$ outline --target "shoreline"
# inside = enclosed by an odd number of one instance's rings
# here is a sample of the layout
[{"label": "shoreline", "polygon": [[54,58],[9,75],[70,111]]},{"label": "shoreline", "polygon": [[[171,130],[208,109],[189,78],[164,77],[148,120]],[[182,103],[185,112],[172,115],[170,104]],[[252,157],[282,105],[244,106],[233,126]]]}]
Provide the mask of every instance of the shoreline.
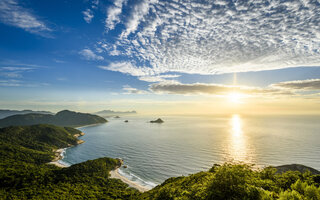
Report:
[{"label": "shoreline", "polygon": [[106,123],[109,121],[105,122],[104,122],[92,124],[82,126],[78,126],[74,127],[76,129],[86,127],[94,126]]},{"label": "shoreline", "polygon": [[115,168],[117,169],[110,171],[110,175],[109,179],[110,178],[118,179],[127,184],[128,184],[129,187],[134,188],[143,193],[144,192],[151,190],[153,188],[149,188],[145,186],[143,186],[135,182],[130,180],[119,173],[119,168]]},{"label": "shoreline", "polygon": [[63,160],[63,155],[62,155],[65,151],[66,148],[61,148],[63,149],[57,149],[55,152],[55,158],[50,162],[47,164],[52,164],[58,167],[63,168],[70,167],[59,162],[62,158]]},{"label": "shoreline", "polygon": [[[58,162],[64,158],[63,154],[66,150],[68,148],[72,147],[73,145],[70,146],[65,148],[58,149],[53,152],[55,152],[55,156],[53,160],[47,164],[52,164],[57,166],[58,167],[65,168],[70,166],[63,164],[60,162]],[[85,135],[84,131],[83,133],[82,131],[81,133],[73,135],[76,139],[77,137],[77,145],[81,144],[85,142],[85,141],[78,138]]]}]

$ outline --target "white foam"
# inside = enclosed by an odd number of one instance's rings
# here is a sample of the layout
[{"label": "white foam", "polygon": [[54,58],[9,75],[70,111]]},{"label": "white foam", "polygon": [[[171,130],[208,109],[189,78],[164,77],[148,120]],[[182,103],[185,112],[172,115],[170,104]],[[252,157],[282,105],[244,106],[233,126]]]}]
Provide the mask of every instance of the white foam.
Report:
[{"label": "white foam", "polygon": [[151,189],[155,187],[156,185],[157,187],[157,184],[149,181],[145,181],[141,178],[134,174],[130,172],[124,172],[123,170],[119,169],[118,171],[120,175],[125,177],[130,180],[140,185]]},{"label": "white foam", "polygon": [[63,161],[64,157],[65,157],[67,148],[63,148],[63,149],[60,154],[61,158],[61,159],[57,161],[59,163],[65,166],[70,167],[71,165],[71,164],[65,161]]}]

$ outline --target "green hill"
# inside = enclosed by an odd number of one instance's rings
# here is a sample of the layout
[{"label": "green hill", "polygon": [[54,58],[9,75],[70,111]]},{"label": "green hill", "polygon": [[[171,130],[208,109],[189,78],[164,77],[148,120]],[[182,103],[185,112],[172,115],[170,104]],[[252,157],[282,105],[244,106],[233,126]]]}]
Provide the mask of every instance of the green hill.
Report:
[{"label": "green hill", "polygon": [[73,136],[81,132],[72,128],[67,128],[50,125],[34,125],[32,126],[19,126],[3,128],[0,129],[0,199],[134,199],[139,193],[133,189],[127,188],[127,185],[116,179],[108,179],[109,171],[116,168],[120,165],[120,160],[109,158],[102,158],[74,165],[67,168],[59,168],[53,165],[46,164],[54,158],[54,150],[60,148],[68,147],[70,145],[76,145],[78,139]]},{"label": "green hill", "polygon": [[10,116],[3,119],[0,119],[0,127],[15,126],[33,125],[38,124],[50,124],[58,126],[66,126],[75,127],[107,122],[107,120],[99,116],[85,113],[81,113],[65,110],[61,111],[54,115],[48,114],[40,114],[34,113],[30,114],[16,115]]}]

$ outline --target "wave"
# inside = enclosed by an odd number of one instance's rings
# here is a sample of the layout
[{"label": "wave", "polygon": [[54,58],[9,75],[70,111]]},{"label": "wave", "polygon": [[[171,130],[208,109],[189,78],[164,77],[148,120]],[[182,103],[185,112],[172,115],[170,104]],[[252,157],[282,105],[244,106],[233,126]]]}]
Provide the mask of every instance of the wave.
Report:
[{"label": "wave", "polygon": [[63,149],[60,153],[61,159],[57,161],[59,163],[65,166],[70,167],[71,165],[72,164],[65,161],[63,161],[64,157],[66,156],[66,152],[67,148],[63,148]]},{"label": "wave", "polygon": [[134,174],[130,172],[124,172],[123,170],[119,169],[118,171],[121,176],[123,176],[131,181],[132,181],[140,185],[151,189],[157,186],[157,184],[150,181],[146,181]]}]

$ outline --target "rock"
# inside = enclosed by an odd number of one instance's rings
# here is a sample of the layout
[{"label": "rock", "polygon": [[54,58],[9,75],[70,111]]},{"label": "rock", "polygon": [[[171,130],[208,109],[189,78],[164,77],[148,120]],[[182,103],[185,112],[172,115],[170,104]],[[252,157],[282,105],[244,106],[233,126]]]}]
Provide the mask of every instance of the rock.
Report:
[{"label": "rock", "polygon": [[160,118],[156,119],[158,120],[150,121],[150,123],[164,123],[164,121]]},{"label": "rock", "polygon": [[274,167],[278,170],[277,171],[276,173],[283,173],[287,171],[298,171],[302,173],[307,172],[305,171],[310,171],[313,175],[320,174],[320,172],[317,170],[310,167],[299,164],[293,164],[289,165],[285,165],[279,166]]},{"label": "rock", "polygon": [[126,123],[130,121],[126,120],[123,122],[127,122]]},{"label": "rock", "polygon": [[78,139],[77,144],[81,144],[85,142],[84,140],[79,140]]},{"label": "rock", "polygon": [[124,165],[123,168],[127,168],[127,165]]},{"label": "rock", "polygon": [[120,158],[116,158],[118,161],[118,167],[121,167],[123,165],[124,161]]},{"label": "rock", "polygon": [[114,118],[121,118],[119,116],[115,116]]}]

